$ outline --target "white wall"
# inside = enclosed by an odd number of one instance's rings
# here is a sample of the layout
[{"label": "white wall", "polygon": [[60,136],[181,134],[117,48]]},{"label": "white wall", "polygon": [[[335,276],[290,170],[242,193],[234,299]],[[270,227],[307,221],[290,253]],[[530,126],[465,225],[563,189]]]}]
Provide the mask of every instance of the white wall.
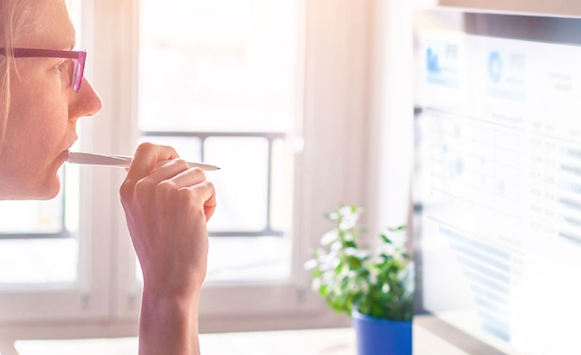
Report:
[{"label": "white wall", "polygon": [[371,89],[370,102],[371,136],[369,149],[370,161],[369,209],[372,216],[371,235],[375,235],[389,227],[405,224],[407,220],[410,182],[413,156],[413,97],[412,93],[413,81],[413,3],[408,1],[390,0],[374,0],[371,64]]}]

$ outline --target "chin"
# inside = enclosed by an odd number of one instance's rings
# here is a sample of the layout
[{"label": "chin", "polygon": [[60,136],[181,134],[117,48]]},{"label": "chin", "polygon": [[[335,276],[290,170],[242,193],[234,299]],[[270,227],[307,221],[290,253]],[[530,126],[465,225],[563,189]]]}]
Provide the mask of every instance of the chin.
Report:
[{"label": "chin", "polygon": [[34,199],[41,200],[49,200],[54,198],[57,197],[60,189],[56,189],[58,190],[50,191],[46,191],[44,192],[36,198]]},{"label": "chin", "polygon": [[7,183],[0,185],[0,200],[47,200],[55,198],[58,195],[61,188],[61,182],[57,172],[55,172],[41,176],[37,176],[28,179],[20,177],[18,178],[13,177],[8,179]]},{"label": "chin", "polygon": [[49,200],[54,198],[58,195],[60,188],[55,189],[51,188],[49,189],[43,188],[41,189],[27,189],[25,192],[21,189],[11,189],[8,191],[0,191],[0,200]]},{"label": "chin", "polygon": [[61,184],[58,175],[54,175],[52,179],[48,179],[39,184],[27,192],[23,191],[22,198],[20,199],[39,200],[49,200],[54,198],[58,195],[61,188]]},{"label": "chin", "polygon": [[61,185],[60,180],[57,175],[53,180],[48,183],[43,189],[39,191],[39,195],[35,199],[42,200],[47,200],[55,198],[58,194],[61,188]]},{"label": "chin", "polygon": [[44,186],[40,188],[36,189],[31,189],[27,191],[19,191],[15,193],[10,194],[4,199],[13,200],[49,200],[55,198],[58,194],[60,190],[60,184],[58,187],[50,186]]}]

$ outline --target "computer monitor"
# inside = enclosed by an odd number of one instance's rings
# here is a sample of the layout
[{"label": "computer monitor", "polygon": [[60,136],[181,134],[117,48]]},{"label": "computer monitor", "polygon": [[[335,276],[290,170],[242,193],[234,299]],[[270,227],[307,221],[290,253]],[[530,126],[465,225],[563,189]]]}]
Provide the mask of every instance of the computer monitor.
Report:
[{"label": "computer monitor", "polygon": [[431,329],[470,353],[493,354],[581,354],[581,164],[581,19],[543,16],[478,13],[460,9],[417,11],[416,16],[417,89],[416,146],[416,179],[414,183],[414,196],[419,223],[416,229],[418,252],[418,310],[434,316]]}]

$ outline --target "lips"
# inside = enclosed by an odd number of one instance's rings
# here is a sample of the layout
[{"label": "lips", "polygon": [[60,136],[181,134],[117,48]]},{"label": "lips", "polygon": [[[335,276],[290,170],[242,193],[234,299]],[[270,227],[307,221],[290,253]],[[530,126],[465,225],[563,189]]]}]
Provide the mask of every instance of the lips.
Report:
[{"label": "lips", "polygon": [[64,152],[67,152],[68,155],[70,149],[78,139],[78,137],[75,133],[75,135],[68,145],[65,146],[69,147],[65,149]]}]

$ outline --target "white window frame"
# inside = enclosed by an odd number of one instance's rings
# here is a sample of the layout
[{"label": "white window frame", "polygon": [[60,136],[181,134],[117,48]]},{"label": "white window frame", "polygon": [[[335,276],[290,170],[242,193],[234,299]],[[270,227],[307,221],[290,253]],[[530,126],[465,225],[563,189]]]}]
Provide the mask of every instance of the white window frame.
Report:
[{"label": "white window frame", "polygon": [[[310,258],[308,251],[318,246],[320,237],[333,226],[323,216],[345,202],[365,206],[368,199],[368,173],[371,163],[367,156],[371,124],[368,117],[370,20],[372,1],[320,1],[299,0],[303,19],[300,36],[303,40],[299,53],[297,104],[298,127],[295,134],[304,141],[304,149],[296,155],[293,236],[292,277],[286,281],[270,282],[218,282],[205,284],[200,305],[200,328],[202,332],[339,326],[350,324],[348,317],[333,314],[318,295],[311,291],[310,272],[303,270],[303,263]],[[9,355],[1,346],[16,339],[136,336],[141,292],[139,283],[135,278],[135,259],[118,194],[125,172],[104,168],[85,168],[82,172],[83,186],[92,186],[91,190],[83,190],[81,231],[83,254],[89,262],[80,269],[87,286],[69,292],[53,291],[14,295],[0,294],[0,351]],[[83,128],[91,135],[83,143],[83,150],[107,153],[132,153],[138,137],[137,123],[137,76],[138,0],[83,0],[83,33],[89,46],[88,75],[95,73],[91,81],[104,102],[103,111],[93,118],[84,118]],[[24,307],[36,304],[27,317],[21,317]],[[4,311],[16,310],[11,318],[1,318]]]}]

